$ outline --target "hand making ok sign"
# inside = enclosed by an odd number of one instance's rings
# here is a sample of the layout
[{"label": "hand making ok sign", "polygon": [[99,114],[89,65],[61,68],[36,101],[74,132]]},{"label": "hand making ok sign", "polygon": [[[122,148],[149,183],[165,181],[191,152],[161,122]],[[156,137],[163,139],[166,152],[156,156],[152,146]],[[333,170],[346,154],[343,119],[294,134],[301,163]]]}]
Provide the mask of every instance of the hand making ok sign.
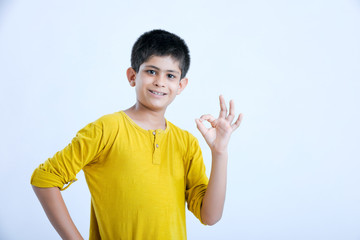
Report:
[{"label": "hand making ok sign", "polygon": [[[212,152],[223,153],[227,152],[227,148],[230,137],[232,133],[239,127],[241,122],[243,118],[242,112],[238,117],[234,124],[232,123],[235,117],[235,108],[233,99],[230,102],[230,109],[228,114],[228,112],[224,98],[221,94],[219,97],[220,103],[220,113],[217,119],[209,114],[202,115],[200,118],[195,120],[197,125],[197,127],[205,139],[210,148]],[[209,122],[212,126],[208,129],[203,123],[204,120]]]}]

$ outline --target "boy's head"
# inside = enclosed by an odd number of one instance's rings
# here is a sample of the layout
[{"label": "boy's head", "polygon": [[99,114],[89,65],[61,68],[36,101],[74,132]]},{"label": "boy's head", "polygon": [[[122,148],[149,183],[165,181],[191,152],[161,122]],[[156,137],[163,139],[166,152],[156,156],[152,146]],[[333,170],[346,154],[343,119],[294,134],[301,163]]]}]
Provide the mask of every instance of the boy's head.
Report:
[{"label": "boy's head", "polygon": [[131,58],[131,66],[135,71],[137,73],[141,64],[147,61],[150,57],[155,56],[171,56],[175,60],[179,62],[179,67],[181,71],[181,79],[185,77],[190,65],[190,59],[189,50],[184,40],[176,35],[166,31],[162,30],[152,30],[141,35],[137,40],[134,45],[132,49]]}]

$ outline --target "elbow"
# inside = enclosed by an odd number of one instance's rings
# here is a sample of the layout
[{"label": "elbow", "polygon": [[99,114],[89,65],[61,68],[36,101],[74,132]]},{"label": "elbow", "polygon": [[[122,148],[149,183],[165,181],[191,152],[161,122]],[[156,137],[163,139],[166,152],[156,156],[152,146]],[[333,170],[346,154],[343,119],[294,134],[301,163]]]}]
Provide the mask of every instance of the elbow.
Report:
[{"label": "elbow", "polygon": [[208,218],[202,219],[203,223],[207,225],[212,226],[219,222],[221,218],[221,215],[220,217],[212,218]]},{"label": "elbow", "polygon": [[214,207],[208,208],[211,206],[207,205],[204,207],[203,205],[200,212],[201,221],[206,225],[212,226],[214,225],[221,220],[223,212],[223,210],[222,208]]}]

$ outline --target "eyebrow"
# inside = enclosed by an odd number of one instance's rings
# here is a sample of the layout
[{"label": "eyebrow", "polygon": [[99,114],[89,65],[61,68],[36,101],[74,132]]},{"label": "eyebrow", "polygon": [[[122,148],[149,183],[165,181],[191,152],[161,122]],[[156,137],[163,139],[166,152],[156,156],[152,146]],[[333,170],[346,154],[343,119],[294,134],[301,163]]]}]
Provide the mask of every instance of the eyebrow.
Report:
[{"label": "eyebrow", "polygon": [[[153,68],[157,70],[161,70],[161,69],[153,65],[145,65],[145,67],[149,67]],[[171,72],[181,74],[177,71],[173,70],[166,70],[167,72]]]}]

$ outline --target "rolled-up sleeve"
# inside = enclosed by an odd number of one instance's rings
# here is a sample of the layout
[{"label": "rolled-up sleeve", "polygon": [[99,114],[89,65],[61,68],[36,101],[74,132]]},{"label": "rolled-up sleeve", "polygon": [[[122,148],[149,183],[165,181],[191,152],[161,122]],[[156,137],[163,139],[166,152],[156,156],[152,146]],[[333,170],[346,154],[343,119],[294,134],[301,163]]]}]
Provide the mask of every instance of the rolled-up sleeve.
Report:
[{"label": "rolled-up sleeve", "polygon": [[201,150],[198,141],[195,137],[192,137],[188,157],[188,164],[186,178],[186,190],[185,195],[188,209],[199,219],[202,224],[206,225],[201,218],[201,210],[203,198],[205,194],[208,184],[208,178],[206,175],[206,171]]},{"label": "rolled-up sleeve", "polygon": [[[83,128],[77,132],[76,136],[72,140],[65,148],[58,152],[51,158],[49,158],[37,168],[36,168],[31,177],[31,185],[42,188],[57,187],[61,190],[65,190],[69,185],[77,180],[76,175],[83,167],[99,157],[104,147],[103,134],[102,126],[94,122],[88,124]],[[67,187],[63,186],[67,184]]]}]

